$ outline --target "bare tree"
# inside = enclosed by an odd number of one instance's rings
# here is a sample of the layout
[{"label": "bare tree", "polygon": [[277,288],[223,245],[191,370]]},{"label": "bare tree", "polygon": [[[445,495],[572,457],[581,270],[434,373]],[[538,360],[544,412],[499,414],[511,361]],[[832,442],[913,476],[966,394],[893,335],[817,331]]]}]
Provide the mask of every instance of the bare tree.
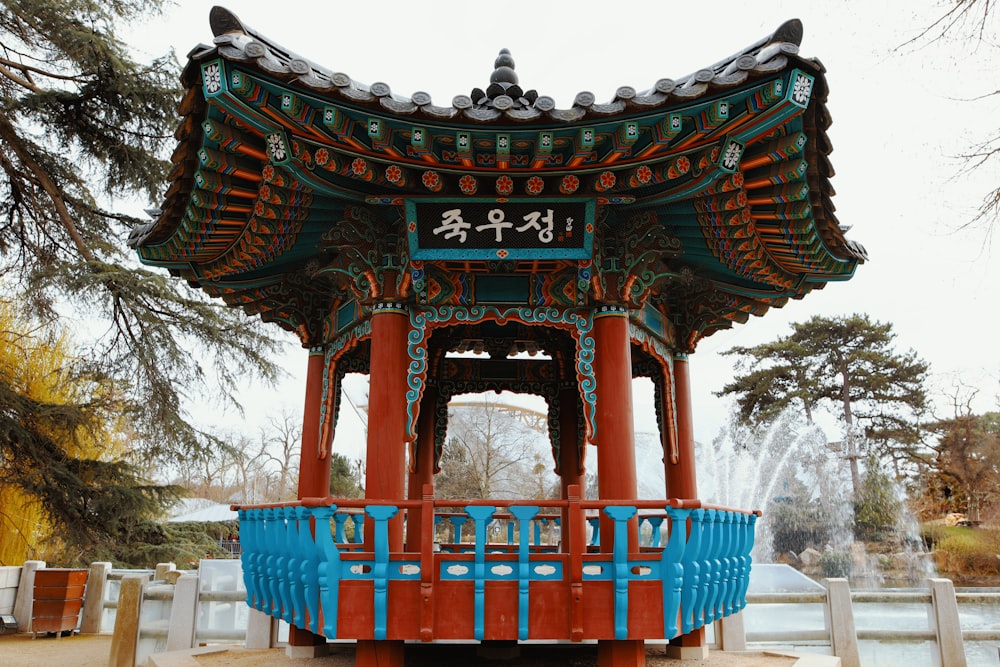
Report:
[{"label": "bare tree", "polygon": [[[922,31],[899,47],[899,49],[918,47],[922,44],[947,40],[960,41],[963,46],[971,51],[979,49],[996,48],[998,30],[997,17],[994,11],[996,4],[991,0],[952,0],[944,4],[944,12]],[[957,156],[963,161],[962,176],[993,165],[994,171],[1000,155],[1000,133],[994,132],[978,141]],[[1000,184],[984,196],[974,217],[962,226],[984,225],[989,233],[1000,216]],[[995,80],[985,82],[986,89],[971,97],[969,101],[976,101],[1000,95],[1000,88]]]},{"label": "bare tree", "polygon": [[451,409],[449,416],[449,436],[442,460],[442,471],[437,482],[438,496],[450,498],[533,497],[539,485],[533,468],[537,448],[532,444],[537,434],[522,421],[517,411],[506,410],[496,399],[484,394],[482,403]]},{"label": "bare tree", "polygon": [[288,412],[284,412],[270,419],[267,428],[261,429],[262,451],[268,460],[277,467],[277,480],[274,491],[275,497],[271,500],[293,500],[297,494],[297,477],[296,473],[302,434],[301,423]]}]

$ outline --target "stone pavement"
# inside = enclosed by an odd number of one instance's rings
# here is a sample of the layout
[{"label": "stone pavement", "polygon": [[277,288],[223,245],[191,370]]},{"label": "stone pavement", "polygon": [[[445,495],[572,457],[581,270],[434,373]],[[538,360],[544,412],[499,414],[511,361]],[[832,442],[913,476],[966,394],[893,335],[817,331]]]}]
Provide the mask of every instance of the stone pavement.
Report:
[{"label": "stone pavement", "polygon": [[[108,667],[111,644],[111,635],[77,635],[58,638],[41,635],[33,639],[31,634],[0,635],[0,665],[7,667]],[[283,649],[246,649],[239,646],[220,645],[156,655],[147,663],[149,667],[353,667],[353,652],[349,646],[335,646],[329,656],[313,659],[289,658]],[[596,649],[587,646],[571,648],[551,647],[523,647],[520,657],[503,660],[478,658],[473,646],[450,646],[448,656],[431,647],[418,647],[407,655],[407,666],[418,667],[445,664],[460,664],[470,667],[596,667]],[[650,647],[646,667],[840,667],[839,659],[825,656],[754,652],[740,653],[711,651],[706,661],[667,659],[656,647]]]}]

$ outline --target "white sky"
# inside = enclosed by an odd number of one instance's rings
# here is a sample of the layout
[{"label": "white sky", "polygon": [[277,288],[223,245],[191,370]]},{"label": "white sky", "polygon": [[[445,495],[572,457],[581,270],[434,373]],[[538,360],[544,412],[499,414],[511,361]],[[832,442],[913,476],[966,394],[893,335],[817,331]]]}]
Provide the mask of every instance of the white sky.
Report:
[{"label": "white sky", "polygon": [[[997,136],[1000,99],[973,100],[998,88],[997,44],[952,41],[896,49],[934,21],[950,3],[931,0],[876,2],[716,2],[711,5],[638,0],[622,5],[586,1],[558,2],[508,0],[502,3],[442,2],[333,2],[230,0],[228,6],[248,25],[299,55],[367,84],[382,81],[402,96],[425,90],[439,106],[449,106],[453,97],[487,85],[498,50],[511,49],[522,86],[555,98],[558,108],[569,108],[577,92],[588,90],[605,103],[621,85],[647,90],[660,78],[678,78],[723,58],[773,31],[787,18],[801,18],[805,29],[800,55],[819,58],[828,69],[836,207],[840,223],[852,226],[849,237],[865,245],[871,258],[848,283],[830,285],[759,319],[703,340],[691,362],[697,440],[710,441],[727,418],[727,402],[712,396],[732,375],[731,359],[717,354],[735,345],[750,346],[789,333],[790,322],[861,312],[895,327],[899,349],[912,348],[931,364],[933,392],[940,398],[957,382],[979,388],[976,411],[998,409],[1000,389],[999,245],[991,250],[984,230],[956,231],[973,216],[981,199],[1000,179],[996,163],[971,175],[959,175],[963,163],[953,156],[969,151],[974,142]],[[208,16],[212,1],[181,0],[162,19],[133,29],[127,41],[152,55],[174,47],[181,61],[195,44],[212,42]],[[301,412],[306,352],[295,351],[289,358],[290,377],[275,394],[262,390],[247,391],[251,424],[257,413],[287,407],[294,415]],[[341,431],[350,428],[345,404]]]}]

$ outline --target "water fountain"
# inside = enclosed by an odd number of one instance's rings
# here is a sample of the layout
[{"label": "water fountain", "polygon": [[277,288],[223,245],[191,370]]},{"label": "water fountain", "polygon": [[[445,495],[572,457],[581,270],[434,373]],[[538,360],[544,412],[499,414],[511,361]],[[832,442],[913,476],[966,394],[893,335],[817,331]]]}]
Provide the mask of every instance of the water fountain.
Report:
[{"label": "water fountain", "polygon": [[[704,501],[723,505],[759,508],[765,513],[757,525],[757,537],[753,555],[755,563],[788,562],[816,576],[847,576],[855,586],[876,587],[892,583],[915,585],[934,572],[926,555],[921,553],[916,522],[904,511],[896,529],[898,546],[889,553],[868,553],[865,544],[853,540],[853,497],[850,478],[839,447],[828,434],[838,426],[824,427],[806,421],[799,413],[788,410],[765,429],[738,424],[734,418],[711,443],[697,445],[699,494]],[[662,452],[656,435],[639,433],[636,438],[640,494],[663,488]],[[901,579],[886,580],[887,568]],[[807,563],[800,562],[804,550]]]}]

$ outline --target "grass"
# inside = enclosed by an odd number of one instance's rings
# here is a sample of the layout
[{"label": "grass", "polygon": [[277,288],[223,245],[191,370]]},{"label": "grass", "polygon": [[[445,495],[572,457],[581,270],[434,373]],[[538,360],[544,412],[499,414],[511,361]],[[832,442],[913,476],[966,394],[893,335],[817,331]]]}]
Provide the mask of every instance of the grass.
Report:
[{"label": "grass", "polygon": [[922,530],[924,540],[933,553],[939,571],[944,574],[953,574],[969,576],[1000,576],[1000,530],[994,529],[951,526],[925,525]]}]

